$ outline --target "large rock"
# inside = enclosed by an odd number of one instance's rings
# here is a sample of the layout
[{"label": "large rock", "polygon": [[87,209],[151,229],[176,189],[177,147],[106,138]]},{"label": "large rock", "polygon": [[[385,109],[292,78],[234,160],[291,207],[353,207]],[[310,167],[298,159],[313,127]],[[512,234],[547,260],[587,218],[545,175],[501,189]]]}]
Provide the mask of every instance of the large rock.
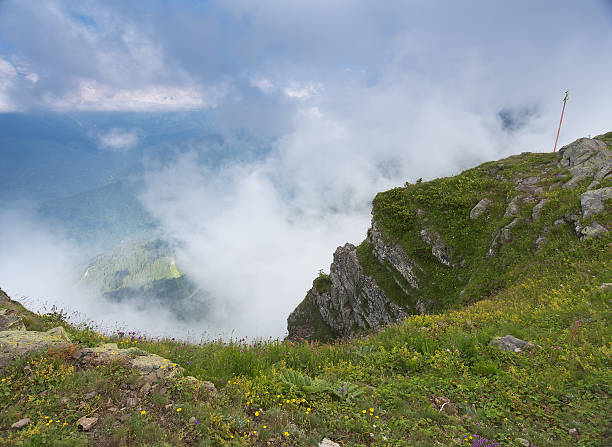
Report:
[{"label": "large rock", "polygon": [[573,177],[567,183],[562,186],[565,188],[573,188],[579,183],[584,180],[593,178],[593,182],[598,182],[609,176],[612,171],[612,153],[605,142],[595,139],[581,138],[561,148],[558,153],[562,156],[560,163],[562,167],[568,168]]},{"label": "large rock", "polygon": [[492,341],[491,339],[490,345],[497,347],[503,351],[512,352],[520,352],[525,348],[535,347],[533,343],[522,340],[515,337],[511,335],[507,335],[503,337],[495,337]]},{"label": "large rock", "polygon": [[583,218],[588,218],[605,210],[605,201],[612,199],[612,187],[607,187],[599,189],[587,191],[581,195],[581,205],[583,212]]},{"label": "large rock", "polygon": [[603,235],[609,231],[599,223],[594,221],[590,224],[582,228],[580,232],[580,236],[582,240],[594,238]]},{"label": "large rock", "polygon": [[388,263],[401,274],[404,279],[414,288],[418,288],[418,282],[415,274],[415,270],[420,270],[420,268],[408,255],[403,247],[398,244],[391,243],[385,240],[384,236],[376,221],[372,220],[371,227],[368,233],[368,237],[373,247],[373,252],[379,261],[384,265]]},{"label": "large rock", "polygon": [[134,369],[141,374],[146,382],[154,382],[171,377],[181,376],[183,373],[183,368],[160,356],[152,354],[134,347],[128,348],[118,348],[117,343],[109,343],[91,348],[83,348],[81,351],[81,362],[96,365],[114,362],[119,362]]},{"label": "large rock", "polygon": [[26,353],[31,352],[45,350],[49,348],[58,348],[67,347],[71,345],[70,339],[63,327],[57,327],[45,332],[17,330],[4,331],[0,332],[0,372],[4,370],[14,359]]},{"label": "large rock", "polygon": [[20,429],[27,425],[31,422],[30,418],[23,418],[16,422],[11,425],[11,428],[16,429]]},{"label": "large rock", "polygon": [[532,212],[532,218],[534,221],[538,220],[541,214],[543,208],[547,202],[547,200],[546,199],[542,199],[533,207]]},{"label": "large rock", "polygon": [[493,203],[492,200],[488,199],[489,198],[485,198],[481,200],[474,206],[470,212],[470,218],[472,219],[476,219],[486,212],[487,211],[489,206]]},{"label": "large rock", "polygon": [[314,286],[308,293],[303,303],[288,318],[288,339],[311,338],[315,328],[308,327],[313,324],[308,315],[301,315],[300,311],[303,307],[318,312],[324,323],[334,335],[342,337],[349,337],[360,331],[370,329],[379,329],[396,321],[405,318],[408,314],[403,308],[391,301],[370,276],[366,275],[358,260],[356,247],[351,244],[346,244],[336,250],[330,270],[329,278],[331,282],[330,290],[320,291]]},{"label": "large rock", "polygon": [[451,248],[447,245],[439,234],[435,230],[427,229],[422,229],[420,232],[421,239],[426,243],[431,246],[433,256],[441,263],[448,266],[452,266],[452,252]]},{"label": "large rock", "polygon": [[487,252],[486,257],[489,258],[495,255],[498,249],[502,244],[506,244],[511,242],[513,238],[511,230],[522,221],[520,218],[515,218],[507,225],[502,228],[495,236]]},{"label": "large rock", "polygon": [[88,431],[92,429],[93,427],[97,422],[99,418],[97,417],[92,417],[82,416],[77,422],[79,428],[84,431]]},{"label": "large rock", "polygon": [[519,204],[520,202],[523,197],[522,195],[518,195],[513,198],[510,202],[505,212],[505,217],[512,217],[518,215],[520,208]]},{"label": "large rock", "polygon": [[580,216],[575,214],[567,215],[564,219],[574,230],[577,236],[582,240],[594,238],[604,234],[608,232],[608,229],[603,226],[595,221],[587,225],[583,226],[580,222]]},{"label": "large rock", "polygon": [[0,331],[8,331],[17,330],[22,331],[26,329],[21,316],[15,311],[4,308],[0,310]]}]

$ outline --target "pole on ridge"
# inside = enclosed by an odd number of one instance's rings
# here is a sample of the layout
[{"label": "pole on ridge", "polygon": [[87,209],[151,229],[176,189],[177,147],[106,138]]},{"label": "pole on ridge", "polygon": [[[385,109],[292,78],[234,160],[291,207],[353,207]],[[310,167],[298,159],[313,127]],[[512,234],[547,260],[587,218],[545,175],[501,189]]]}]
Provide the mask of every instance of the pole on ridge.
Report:
[{"label": "pole on ridge", "polygon": [[565,95],[563,102],[563,106],[562,111],[560,122],[556,138],[553,152],[556,152],[556,149],[560,132],[562,122],[565,108],[567,100],[568,100],[568,90],[566,90]]}]

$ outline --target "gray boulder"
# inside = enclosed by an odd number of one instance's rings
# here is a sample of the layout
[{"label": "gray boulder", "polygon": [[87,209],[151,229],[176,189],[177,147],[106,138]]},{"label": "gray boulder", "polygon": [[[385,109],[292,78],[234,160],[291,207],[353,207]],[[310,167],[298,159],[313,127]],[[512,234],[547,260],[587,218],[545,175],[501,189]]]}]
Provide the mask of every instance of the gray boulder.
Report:
[{"label": "gray boulder", "polygon": [[512,235],[512,229],[521,222],[521,218],[515,218],[507,225],[502,228],[495,236],[487,252],[486,257],[489,258],[495,255],[498,249],[502,244],[506,244],[511,242],[513,238]]},{"label": "gray boulder", "polygon": [[538,220],[541,214],[542,210],[545,205],[547,201],[546,199],[542,199],[536,204],[532,210],[532,218],[534,221]]},{"label": "gray boulder", "polygon": [[587,191],[581,195],[581,205],[583,212],[583,218],[588,218],[605,210],[605,201],[611,199],[612,199],[612,187],[608,187],[599,189]]},{"label": "gray boulder", "polygon": [[525,348],[530,348],[535,346],[534,344],[517,338],[511,335],[507,335],[503,337],[495,337],[490,343],[491,346],[497,346],[500,350],[510,352],[521,352]]},{"label": "gray boulder", "polygon": [[88,431],[92,429],[93,427],[97,422],[99,418],[97,417],[92,417],[82,416],[77,422],[79,428],[84,431]]},{"label": "gray boulder", "polygon": [[408,255],[402,246],[386,241],[382,231],[373,219],[368,235],[369,240],[373,247],[373,252],[379,261],[384,265],[388,263],[401,274],[404,279],[414,288],[418,288],[418,282],[415,274],[415,270],[420,270],[420,268]]},{"label": "gray boulder", "polygon": [[519,204],[522,198],[522,195],[518,195],[513,198],[510,202],[507,208],[505,213],[505,217],[510,217],[515,216],[519,213],[520,209],[520,208]]},{"label": "gray boulder", "polygon": [[16,422],[11,425],[11,428],[15,429],[19,429],[22,428],[27,425],[31,422],[30,418],[24,418]]},{"label": "gray boulder", "polygon": [[451,248],[447,245],[439,234],[435,230],[429,229],[424,229],[420,231],[421,239],[426,243],[431,246],[433,256],[441,263],[448,266],[452,266],[452,252]]},{"label": "gray boulder", "polygon": [[160,356],[133,347],[125,349],[119,348],[116,343],[109,343],[91,348],[85,348],[81,349],[81,362],[86,364],[97,365],[119,362],[135,370],[143,377],[143,381],[151,383],[172,377],[180,377],[183,373],[183,368]]},{"label": "gray boulder", "polygon": [[487,211],[489,206],[493,203],[492,200],[488,199],[489,198],[485,198],[481,200],[474,206],[470,212],[470,218],[472,219],[476,219],[486,212]]},{"label": "gray boulder", "polygon": [[594,221],[590,224],[580,229],[580,238],[584,240],[594,238],[603,235],[609,231],[599,223]]},{"label": "gray boulder", "polygon": [[0,310],[0,331],[7,331],[16,330],[23,331],[26,329],[24,324],[22,318],[16,311],[4,308]]},{"label": "gray boulder", "polygon": [[582,181],[592,177],[594,182],[599,182],[612,173],[612,154],[605,142],[599,140],[586,138],[581,138],[563,147],[558,151],[561,156],[560,166],[568,168],[573,177],[568,182],[563,185],[564,188],[572,188]]}]

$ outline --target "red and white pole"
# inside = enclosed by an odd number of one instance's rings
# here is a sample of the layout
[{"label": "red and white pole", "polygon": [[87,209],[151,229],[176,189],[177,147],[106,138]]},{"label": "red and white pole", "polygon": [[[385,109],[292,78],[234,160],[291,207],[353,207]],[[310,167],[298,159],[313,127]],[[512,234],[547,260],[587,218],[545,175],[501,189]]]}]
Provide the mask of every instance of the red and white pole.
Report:
[{"label": "red and white pole", "polygon": [[562,122],[565,108],[567,100],[568,100],[568,90],[567,92],[566,90],[565,95],[563,102],[563,107],[560,122],[556,138],[553,152],[556,152],[556,149],[560,132]]}]

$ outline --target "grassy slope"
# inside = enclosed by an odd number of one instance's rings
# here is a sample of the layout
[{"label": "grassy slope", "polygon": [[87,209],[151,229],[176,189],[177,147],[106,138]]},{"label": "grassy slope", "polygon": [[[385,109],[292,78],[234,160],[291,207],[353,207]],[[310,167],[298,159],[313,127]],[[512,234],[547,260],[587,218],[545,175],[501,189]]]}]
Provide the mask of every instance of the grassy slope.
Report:
[{"label": "grassy slope", "polygon": [[[499,168],[499,162],[491,162],[466,171],[455,177],[443,178],[391,190],[377,195],[374,201],[374,216],[388,239],[400,243],[424,271],[416,271],[422,285],[420,289],[412,291],[412,296],[403,299],[409,304],[421,298],[435,310],[453,307],[474,301],[501,289],[518,278],[531,258],[531,248],[543,228],[559,217],[559,209],[552,206],[553,202],[566,203],[578,211],[579,207],[579,190],[554,190],[543,195],[549,202],[540,220],[534,223],[526,223],[533,205],[523,205],[519,216],[525,221],[513,230],[514,242],[500,249],[498,254],[490,259],[484,257],[495,234],[500,228],[512,221],[515,217],[504,217],[506,198],[521,194],[514,187],[513,178],[518,177],[541,176],[544,184],[555,175],[562,175],[563,171],[553,167],[557,160],[555,154],[531,154],[526,156],[516,156],[503,160],[503,166]],[[465,264],[465,268],[452,268],[441,265],[431,253],[431,249],[418,235],[422,228],[434,229],[441,234],[447,245],[452,248],[456,263],[460,255]],[[362,255],[360,258],[367,272],[388,292],[392,273],[385,269],[376,268],[374,256],[367,257]],[[474,204],[484,197],[494,200],[488,213],[475,220],[470,219],[469,214]],[[400,303],[404,294],[399,290],[389,294]],[[424,214],[420,217],[417,210],[424,210]],[[542,175],[547,168],[550,172]]]},{"label": "grassy slope", "polygon": [[[394,236],[412,250],[439,288],[424,292],[441,307],[453,307],[436,315],[414,316],[381,332],[347,342],[326,345],[280,342],[186,344],[170,340],[121,341],[161,355],[185,367],[186,373],[217,384],[218,395],[207,399],[180,381],[170,384],[167,393],[145,397],[135,409],[124,410],[131,417],[119,426],[104,409],[107,399],[118,405],[121,384],[131,379],[118,366],[74,371],[70,358],[49,352],[11,366],[0,386],[0,445],[43,445],[45,439],[56,445],[75,445],[88,439],[76,429],[75,420],[88,413],[105,415],[92,437],[95,443],[109,445],[316,445],[324,436],[351,446],[421,446],[476,445],[480,436],[504,445],[519,445],[517,437],[529,439],[536,446],[609,445],[612,439],[610,409],[612,340],[610,305],[612,287],[600,288],[603,283],[612,282],[612,236],[580,242],[566,224],[550,230],[547,241],[537,253],[530,250],[541,229],[564,211],[579,210],[578,191],[553,190],[540,220],[530,226],[515,226],[515,241],[506,247],[488,264],[476,261],[491,241],[491,232],[509,219],[503,217],[503,201],[493,208],[489,221],[483,217],[478,227],[466,214],[484,189],[497,198],[509,188],[502,182],[490,182],[480,166],[459,176],[381,193],[375,200],[375,214],[387,236]],[[469,265],[460,274],[447,269],[436,272],[427,268],[433,260],[427,247],[419,245],[409,226],[416,208],[426,205],[429,220],[442,235],[457,235],[446,241]],[[534,342],[538,347],[523,353],[504,353],[487,345],[492,337],[510,334]],[[505,172],[538,170],[538,164],[550,162],[550,155],[542,154],[508,160]],[[102,338],[87,328],[69,328],[77,343],[93,344]],[[447,415],[434,406],[435,397],[445,396],[457,405],[458,416]],[[9,431],[10,424],[25,415],[34,421],[24,432]],[[101,396],[77,408],[82,395],[93,389]],[[59,315],[39,318],[38,324],[56,325]],[[599,223],[611,225],[611,214],[597,215]],[[578,440],[567,434],[570,427],[578,429]],[[460,307],[457,300],[463,287],[465,305]],[[388,271],[378,268],[377,274],[386,275]]]}]

